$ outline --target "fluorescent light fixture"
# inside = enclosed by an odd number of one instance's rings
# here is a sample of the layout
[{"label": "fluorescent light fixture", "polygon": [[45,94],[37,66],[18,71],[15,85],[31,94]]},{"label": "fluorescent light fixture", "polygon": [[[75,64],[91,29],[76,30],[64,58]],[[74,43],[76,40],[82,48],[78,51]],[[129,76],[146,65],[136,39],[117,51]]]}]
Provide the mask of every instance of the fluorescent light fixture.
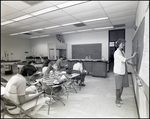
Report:
[{"label": "fluorescent light fixture", "polygon": [[14,19],[11,20],[18,21],[32,17],[32,15],[28,14]]},{"label": "fluorescent light fixture", "polygon": [[54,7],[49,7],[51,8],[47,8],[36,12],[30,13],[34,16],[35,16],[49,12],[59,9],[60,8]]},{"label": "fluorescent light fixture", "polygon": [[1,25],[1,26],[4,25],[9,24],[15,22],[13,20],[9,20],[9,21],[2,22]]},{"label": "fluorescent light fixture", "polygon": [[112,26],[108,27],[104,27],[100,28],[94,28],[94,30],[99,30],[106,29],[115,28]]},{"label": "fluorescent light fixture", "polygon": [[34,29],[36,30],[31,30],[32,32],[44,30],[42,29]]},{"label": "fluorescent light fixture", "polygon": [[64,32],[61,34],[66,34],[75,33],[77,31],[72,31],[68,32]]},{"label": "fluorescent light fixture", "polygon": [[58,27],[60,27],[60,25],[56,25],[58,26],[54,26],[43,28],[46,29],[50,29]]},{"label": "fluorescent light fixture", "polygon": [[14,33],[9,35],[12,35],[10,36],[22,34],[20,33]]},{"label": "fluorescent light fixture", "polygon": [[32,36],[34,37],[29,37],[32,38],[38,38],[40,36]]},{"label": "fluorescent light fixture", "polygon": [[26,31],[24,32],[20,32],[20,34],[28,33],[32,31]]},{"label": "fluorescent light fixture", "polygon": [[102,17],[104,18],[99,18],[87,20],[81,21],[84,22],[90,22],[95,21],[108,19],[108,17]]},{"label": "fluorescent light fixture", "polygon": [[63,24],[60,26],[65,26],[75,24],[82,23],[80,22],[75,22],[73,23]]},{"label": "fluorescent light fixture", "polygon": [[42,35],[39,37],[46,37],[50,35],[48,35]]},{"label": "fluorescent light fixture", "polygon": [[94,29],[86,29],[84,30],[79,30],[76,32],[81,32],[90,31]]},{"label": "fluorescent light fixture", "polygon": [[87,1],[71,1],[57,5],[56,6],[60,8],[63,8],[67,7],[78,4],[86,2],[89,2]]}]

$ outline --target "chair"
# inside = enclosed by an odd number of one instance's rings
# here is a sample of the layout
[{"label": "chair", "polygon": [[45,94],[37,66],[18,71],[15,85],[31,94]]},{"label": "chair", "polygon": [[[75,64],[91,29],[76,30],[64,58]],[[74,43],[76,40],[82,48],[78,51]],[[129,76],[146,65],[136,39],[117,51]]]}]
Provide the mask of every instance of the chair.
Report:
[{"label": "chair", "polygon": [[[28,111],[23,109],[21,106],[22,105],[19,105],[14,102],[10,100],[5,98],[5,96],[4,98],[2,94],[1,97],[1,101],[5,104],[2,106],[4,106],[2,110],[1,109],[2,118],[6,117],[4,116],[7,115],[13,118],[24,118],[26,117],[35,118],[31,115],[30,115]],[[20,113],[18,114],[10,114],[7,110],[7,106],[14,106],[19,108],[20,109]]]},{"label": "chair", "polygon": [[42,82],[41,81],[42,87],[42,88],[44,91],[44,96],[46,96],[50,98],[49,102],[46,102],[46,103],[48,106],[48,116],[49,114],[50,108],[50,104],[52,104],[52,97],[55,101],[59,101],[65,106],[64,102],[62,101],[60,95],[59,97],[59,93],[56,93],[54,90],[54,88],[62,86],[60,85],[55,85],[49,86],[51,85],[46,85],[46,83]]}]

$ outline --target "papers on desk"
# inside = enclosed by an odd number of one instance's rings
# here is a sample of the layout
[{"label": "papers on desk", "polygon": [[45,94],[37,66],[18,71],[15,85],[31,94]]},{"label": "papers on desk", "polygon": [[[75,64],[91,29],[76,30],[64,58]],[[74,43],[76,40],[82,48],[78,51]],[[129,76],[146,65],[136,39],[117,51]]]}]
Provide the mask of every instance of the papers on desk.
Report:
[{"label": "papers on desk", "polygon": [[72,78],[79,76],[81,74],[76,73],[72,73],[74,74],[71,74]]}]

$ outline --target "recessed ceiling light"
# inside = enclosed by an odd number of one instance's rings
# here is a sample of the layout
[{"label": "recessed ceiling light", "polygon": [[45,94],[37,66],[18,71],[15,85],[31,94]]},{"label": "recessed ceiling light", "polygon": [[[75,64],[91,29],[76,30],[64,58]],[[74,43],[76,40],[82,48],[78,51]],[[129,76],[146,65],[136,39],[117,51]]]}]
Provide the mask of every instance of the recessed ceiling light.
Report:
[{"label": "recessed ceiling light", "polygon": [[90,31],[94,29],[86,29],[84,30],[79,30],[76,32],[81,32]]},{"label": "recessed ceiling light", "polygon": [[76,22],[72,23],[63,24],[60,26],[64,26],[71,25],[80,23],[82,22]]},{"label": "recessed ceiling light", "polygon": [[40,36],[32,36],[34,37],[29,37],[32,38],[38,38]]},{"label": "recessed ceiling light", "polygon": [[36,30],[31,30],[32,32],[44,30],[42,29],[34,29]]},{"label": "recessed ceiling light", "polygon": [[94,28],[94,30],[99,30],[106,29],[115,28],[112,26],[108,27],[104,27],[98,28]]},{"label": "recessed ceiling light", "polygon": [[60,25],[56,25],[58,26],[54,26],[43,28],[45,29],[49,29],[53,28],[60,27]]},{"label": "recessed ceiling light", "polygon": [[60,8],[54,7],[49,7],[51,8],[47,8],[36,12],[30,13],[34,16],[35,16],[49,12],[59,9]]},{"label": "recessed ceiling light", "polygon": [[15,22],[13,20],[9,20],[9,21],[2,22],[1,25],[1,26],[4,25],[9,24]]},{"label": "recessed ceiling light", "polygon": [[42,35],[39,37],[46,37],[50,35],[48,35]]},{"label": "recessed ceiling light", "polygon": [[90,22],[95,21],[108,19],[108,17],[102,17],[104,18],[99,18],[87,20],[81,21],[84,22]]},{"label": "recessed ceiling light", "polygon": [[18,21],[32,17],[34,17],[32,15],[28,14],[14,19],[11,20]]},{"label": "recessed ceiling light", "polygon": [[81,4],[79,3],[89,2],[87,1],[71,1],[57,5],[56,6],[60,8],[63,8],[68,7],[74,5]]},{"label": "recessed ceiling light", "polygon": [[64,32],[61,34],[66,34],[75,33],[77,31],[72,31],[68,32]]}]

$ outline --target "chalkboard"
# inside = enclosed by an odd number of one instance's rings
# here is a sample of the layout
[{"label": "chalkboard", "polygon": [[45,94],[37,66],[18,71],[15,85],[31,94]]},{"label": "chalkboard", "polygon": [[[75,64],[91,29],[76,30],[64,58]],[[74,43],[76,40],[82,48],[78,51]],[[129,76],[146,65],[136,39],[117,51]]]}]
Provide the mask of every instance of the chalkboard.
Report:
[{"label": "chalkboard", "polygon": [[138,75],[140,70],[141,64],[143,53],[143,48],[144,36],[144,32],[145,18],[144,18],[141,23],[138,29],[138,31],[137,31],[135,36],[132,41],[132,53],[137,52],[139,53],[132,59],[132,63],[135,64],[136,64],[135,69]]},{"label": "chalkboard", "polygon": [[102,45],[103,44],[99,43],[97,44],[86,44],[72,45],[72,59],[85,59],[86,55],[91,57],[91,59],[101,59]]}]

